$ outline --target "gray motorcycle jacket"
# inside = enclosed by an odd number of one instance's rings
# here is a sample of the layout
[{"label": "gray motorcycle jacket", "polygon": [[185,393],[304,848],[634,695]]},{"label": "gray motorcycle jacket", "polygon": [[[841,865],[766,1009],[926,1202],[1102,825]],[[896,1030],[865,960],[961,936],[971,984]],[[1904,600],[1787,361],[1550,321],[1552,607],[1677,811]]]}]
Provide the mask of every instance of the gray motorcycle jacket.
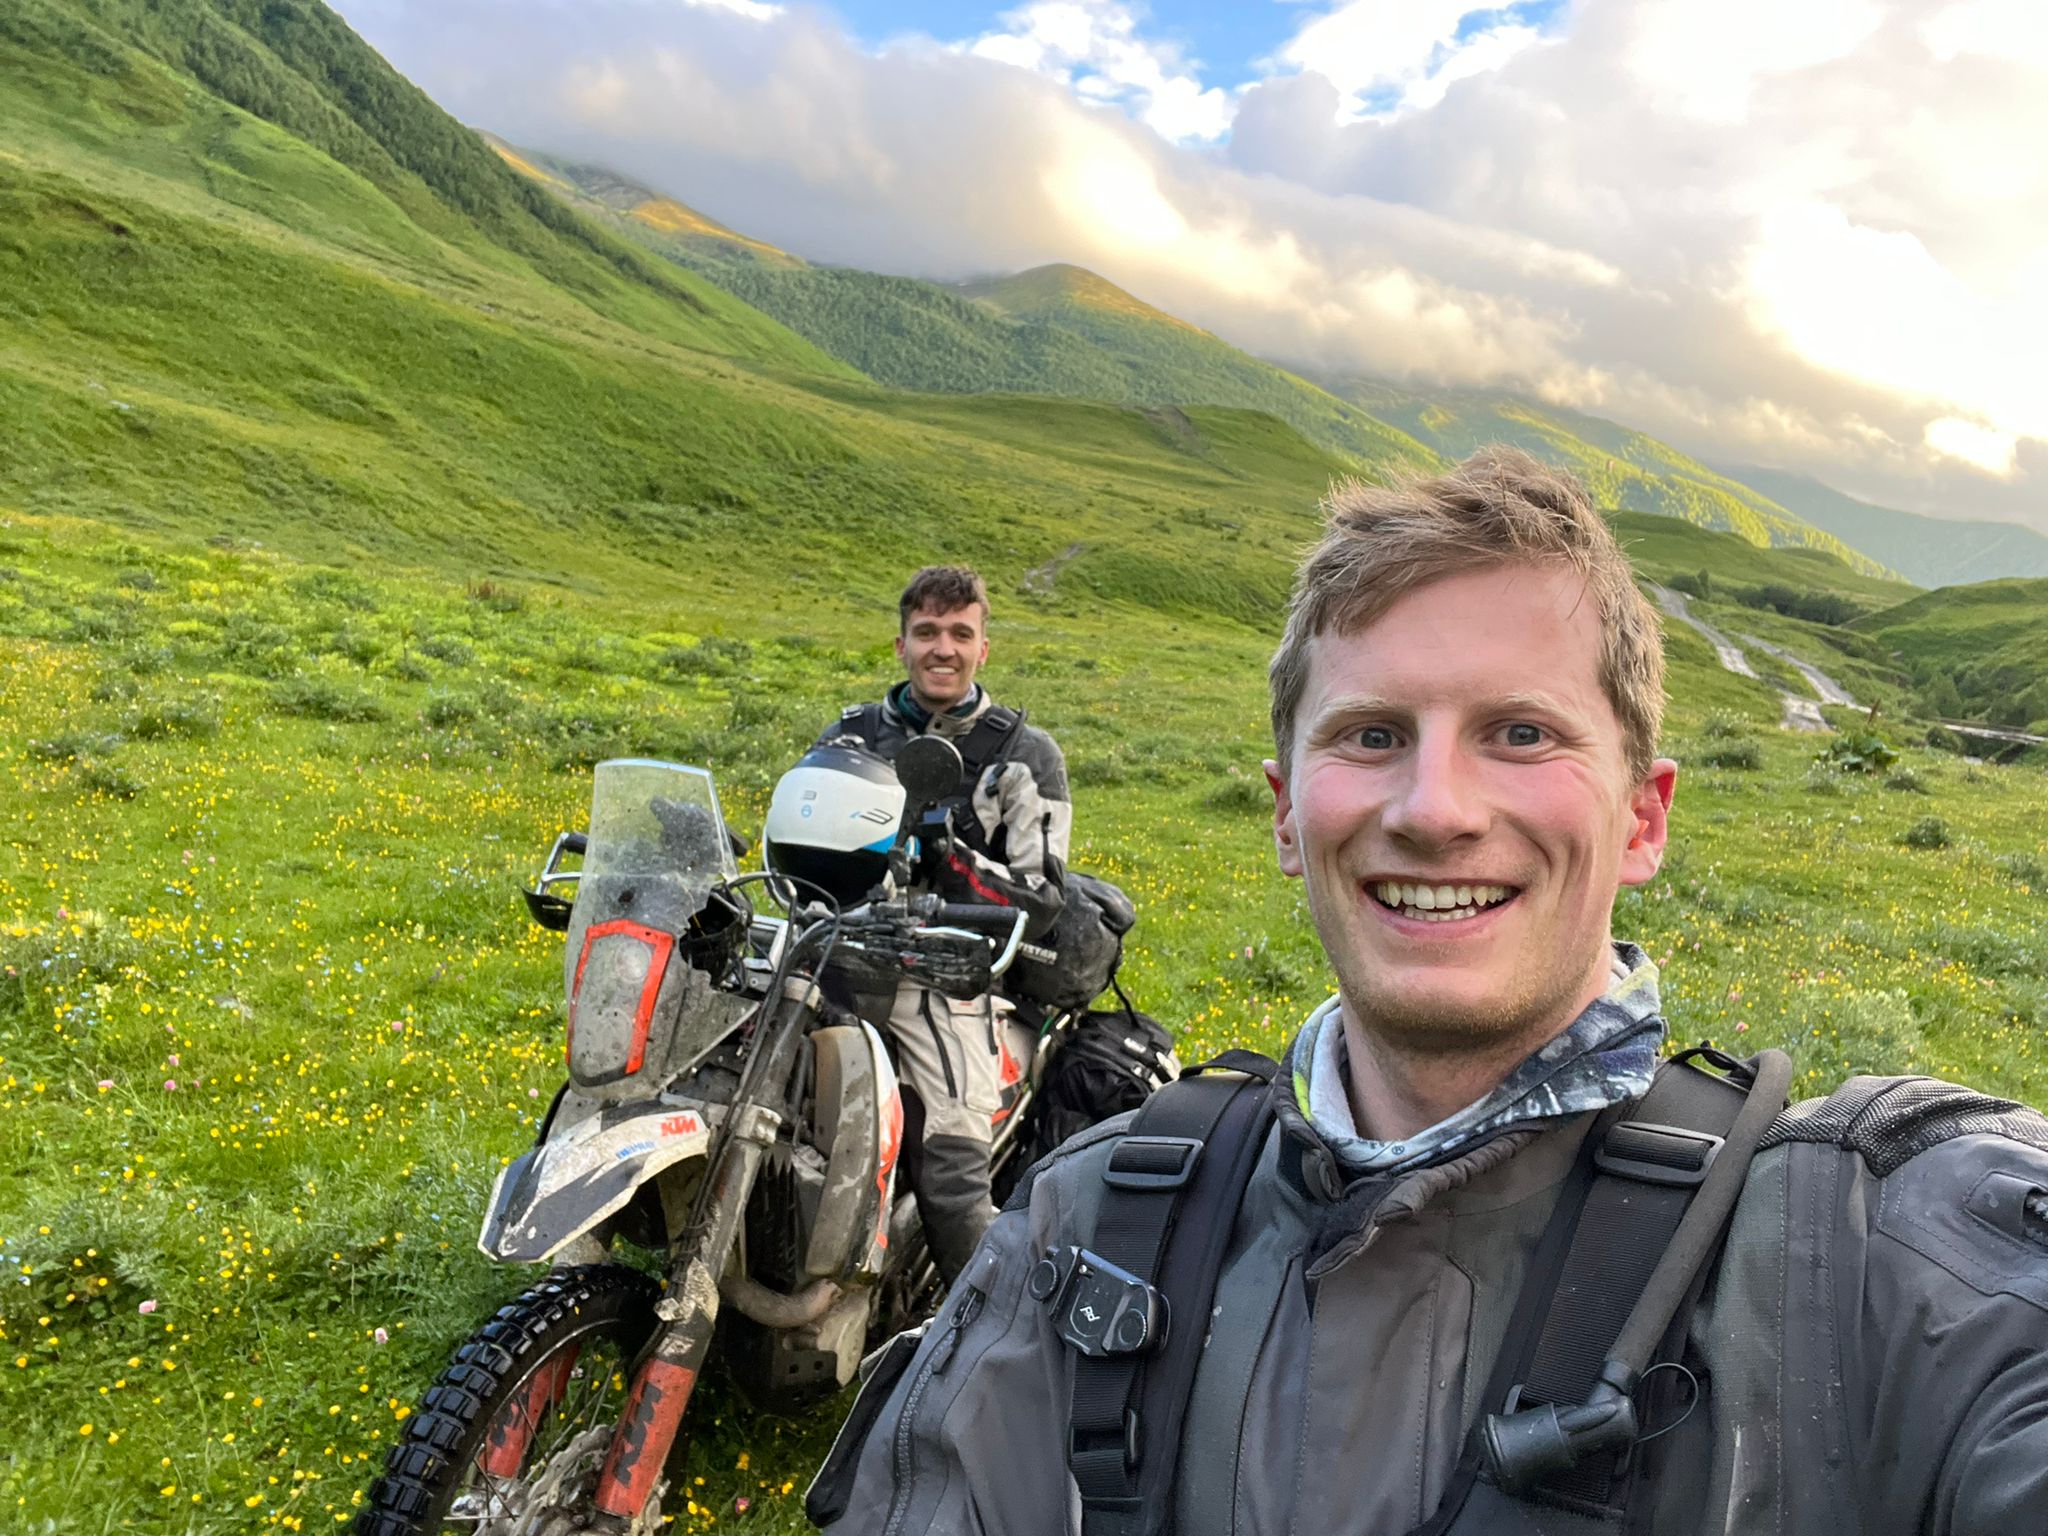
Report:
[{"label": "gray motorcycle jacket", "polygon": [[[1501,1405],[1481,1400],[1532,1253],[1594,1117],[1504,1132],[1419,1171],[1347,1182],[1282,1083],[1275,1086],[1276,1123],[1239,1211],[1210,1316],[1178,1456],[1170,1530],[1178,1536],[1546,1536],[1622,1530],[1670,1536],[2001,1536],[2048,1531],[2048,1120],[2027,1109],[1924,1078],[1861,1078],[1779,1116],[1751,1167],[1718,1263],[1691,1318],[1688,1351],[1705,1389],[1693,1412],[1653,1447],[1626,1526],[1506,1495],[1482,1482],[1456,1513],[1438,1511],[1475,1422]],[[819,1479],[813,1502],[835,1536],[936,1532],[1055,1536],[1080,1528],[1064,1446],[1073,1358],[1025,1287],[1033,1262],[1053,1242],[1088,1243],[1117,1120],[1075,1138],[1028,1174],[932,1322],[884,1355]]]},{"label": "gray motorcycle jacket", "polygon": [[[946,899],[1020,907],[1028,914],[1027,937],[1036,938],[1052,930],[1064,903],[1064,878],[1072,829],[1072,811],[1064,758],[1050,734],[1025,722],[1011,735],[997,760],[982,764],[954,808],[955,849],[933,884]],[[923,733],[940,734],[960,746],[995,705],[986,690],[980,690],[976,707],[966,714],[938,714],[920,729],[897,704],[901,684],[878,706],[852,706],[822,732],[814,745],[857,743],[891,763],[910,738]]]}]

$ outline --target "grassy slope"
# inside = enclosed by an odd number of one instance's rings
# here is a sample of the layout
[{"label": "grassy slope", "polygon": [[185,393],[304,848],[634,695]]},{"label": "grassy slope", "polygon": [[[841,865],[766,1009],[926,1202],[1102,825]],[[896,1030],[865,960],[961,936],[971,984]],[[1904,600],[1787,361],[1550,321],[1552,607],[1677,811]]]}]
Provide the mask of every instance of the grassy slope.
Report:
[{"label": "grassy slope", "polygon": [[[0,1457],[0,1497],[31,1531],[325,1529],[368,1481],[399,1417],[455,1339],[519,1281],[483,1263],[469,1237],[494,1170],[524,1144],[559,1072],[559,952],[511,896],[556,829],[580,818],[590,761],[628,751],[710,763],[736,826],[755,831],[775,771],[839,701],[875,692],[890,674],[884,589],[814,605],[801,623],[755,609],[715,641],[626,601],[465,594],[459,579],[351,574],[259,551],[117,532],[100,523],[17,515],[0,537],[0,708],[17,727],[0,801],[8,854],[0,869],[0,1152],[19,1173],[0,1197],[0,1246],[28,1283],[0,1294],[0,1409],[16,1427]],[[1694,766],[1746,744],[1756,770],[1687,768],[1667,875],[1623,900],[1618,924],[1661,961],[1681,1038],[1793,1045],[1813,1087],[1860,1067],[1931,1069],[2048,1100],[2048,991],[2041,986],[2039,774],[1909,753],[1925,793],[1811,771],[1812,740],[1779,735],[1769,691],[1720,671],[1696,636],[1673,632],[1670,751]],[[1141,903],[1129,981],[1195,1055],[1238,1043],[1272,1050],[1328,983],[1297,889],[1272,872],[1259,778],[1265,638],[1247,628],[1137,607],[1037,605],[1000,596],[990,679],[1064,741],[1075,779],[1079,864],[1118,878]],[[712,1389],[678,1529],[705,1530],[744,1493],[766,1530],[801,1531],[796,1502],[833,1419],[762,1420]],[[1930,813],[1945,823],[1952,846],[1923,853],[1896,840]]]},{"label": "grassy slope", "polygon": [[1924,680],[1939,671],[1955,680],[1969,718],[2048,734],[2048,622],[2048,580],[2013,578],[1933,591],[1856,621],[1854,627],[1892,651],[1915,677]]},{"label": "grassy slope", "polygon": [[[1108,408],[1052,399],[905,397],[858,379],[795,371],[804,355],[732,309],[728,328],[623,276],[579,294],[473,222],[407,206],[373,180],[123,54],[86,75],[23,43],[20,5],[0,15],[11,52],[0,82],[0,420],[0,756],[0,1241],[19,1283],[0,1293],[0,1506],[24,1532],[333,1530],[447,1348],[521,1279],[486,1267],[470,1239],[491,1176],[524,1142],[560,1071],[560,952],[512,899],[554,831],[581,818],[591,761],[627,751],[702,761],[717,770],[734,824],[753,831],[776,772],[829,711],[884,684],[901,570],[929,553],[976,557],[996,578],[992,683],[1060,736],[1076,786],[1078,863],[1122,881],[1142,905],[1129,979],[1194,1056],[1239,1043],[1272,1049],[1328,983],[1297,889],[1273,874],[1261,781],[1264,661],[1293,550],[1334,462],[1263,414]],[[1688,772],[1666,878],[1623,899],[1618,925],[1664,963],[1678,1036],[1795,1046],[1813,1088],[1864,1065],[1962,1074],[2036,1102],[2048,1099],[2036,773],[1919,759],[1926,794],[1809,772],[1812,741],[1778,736],[1770,690],[1725,674],[1689,630],[1673,632],[1671,748],[1686,762],[1753,740],[1759,769]],[[676,1525],[704,1531],[745,1494],[762,1529],[786,1532],[831,1420],[748,1417],[712,1387]],[[1674,570],[1726,553],[1783,580],[1794,559],[1697,537]],[[1948,849],[1910,851],[1896,838],[1930,812],[1950,827]],[[1023,573],[1051,563],[1051,594],[1020,596]]]},{"label": "grassy slope", "polygon": [[[925,400],[855,383],[844,367],[714,290],[711,318],[647,288],[658,323],[638,321],[642,291],[618,284],[618,321],[467,229],[460,244],[430,233],[364,178],[131,56],[91,76],[62,57],[29,53],[15,27],[0,84],[11,149],[0,165],[0,405],[16,428],[0,445],[0,497],[25,507],[111,516],[137,526],[260,538],[319,558],[465,566],[471,574],[599,588],[679,586],[718,606],[756,589],[764,522],[807,557],[775,575],[787,591],[829,593],[934,554],[977,556],[1001,579],[1084,543],[1068,574],[1081,589],[1114,590],[1096,564],[1137,512],[1165,519],[1250,505],[1269,557],[1244,584],[1177,537],[1137,557],[1150,591],[1203,593],[1239,616],[1260,611],[1285,585],[1286,552],[1306,501],[1338,467],[1284,430],[1251,433],[1280,446],[1257,476],[1221,467],[1186,475],[1188,454],[1137,411],[992,399],[938,423]],[[1102,445],[1086,472],[1025,426],[1051,408],[1067,423],[1050,441]]]},{"label": "grassy slope", "polygon": [[1509,442],[1574,471],[1584,480],[1598,504],[1675,517],[1700,526],[1731,531],[1757,546],[1819,548],[1874,575],[1888,574],[1883,564],[1832,533],[1811,525],[1754,490],[1712,470],[1654,438],[1610,422],[1498,392],[1473,390],[1419,391],[1368,377],[1328,380],[1332,391],[1419,438],[1450,458],[1461,458],[1485,442]]},{"label": "grassy slope", "polygon": [[1770,497],[1809,522],[1836,535],[1919,584],[1929,587],[1966,584],[2007,577],[2048,577],[2048,537],[2020,524],[1930,517],[1873,505],[1834,491],[1807,476],[1747,467],[1727,469],[1726,474]]},{"label": "grassy slope", "polygon": [[488,132],[479,135],[513,169],[610,222],[623,220],[645,242],[674,255],[694,255],[716,260],[757,263],[776,268],[805,268],[808,264],[802,258],[726,227],[695,210],[601,166],[568,162],[538,151],[516,147]]}]

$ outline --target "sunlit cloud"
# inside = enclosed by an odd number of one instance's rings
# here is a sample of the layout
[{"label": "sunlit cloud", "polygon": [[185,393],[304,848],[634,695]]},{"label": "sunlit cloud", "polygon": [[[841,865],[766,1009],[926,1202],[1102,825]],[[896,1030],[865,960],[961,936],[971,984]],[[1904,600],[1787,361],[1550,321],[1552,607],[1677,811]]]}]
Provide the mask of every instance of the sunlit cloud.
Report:
[{"label": "sunlit cloud", "polygon": [[1002,16],[1003,28],[983,34],[967,46],[973,55],[1048,75],[1071,86],[1085,100],[1129,105],[1134,116],[1170,141],[1211,141],[1227,133],[1232,115],[1231,97],[1221,89],[1203,86],[1174,47],[1141,38],[1133,9],[1117,0],[1035,0]]},{"label": "sunlit cloud", "polygon": [[[1472,4],[1472,0],[1348,0],[1312,18],[1276,53],[1277,64],[1290,71],[1318,73],[1338,88],[1344,119],[1391,115],[1436,104],[1454,82],[1499,68],[1516,53],[1543,40],[1541,31],[1518,20],[1514,9]],[[1462,29],[1474,18],[1485,23],[1467,32]]]},{"label": "sunlit cloud", "polygon": [[1944,417],[1927,423],[1923,439],[1929,448],[1942,456],[1971,466],[1999,479],[2011,478],[2017,467],[2017,439],[2011,434],[1953,417]]}]

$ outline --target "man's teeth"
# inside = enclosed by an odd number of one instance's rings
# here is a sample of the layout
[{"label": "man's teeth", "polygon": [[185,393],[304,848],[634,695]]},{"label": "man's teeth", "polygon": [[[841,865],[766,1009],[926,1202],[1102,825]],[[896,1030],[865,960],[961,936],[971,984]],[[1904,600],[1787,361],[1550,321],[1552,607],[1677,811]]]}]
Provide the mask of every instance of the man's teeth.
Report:
[{"label": "man's teeth", "polygon": [[1454,921],[1474,916],[1479,911],[1507,900],[1512,893],[1511,888],[1498,885],[1421,885],[1382,881],[1373,883],[1372,892],[1384,904],[1399,911],[1405,916],[1430,921]]}]

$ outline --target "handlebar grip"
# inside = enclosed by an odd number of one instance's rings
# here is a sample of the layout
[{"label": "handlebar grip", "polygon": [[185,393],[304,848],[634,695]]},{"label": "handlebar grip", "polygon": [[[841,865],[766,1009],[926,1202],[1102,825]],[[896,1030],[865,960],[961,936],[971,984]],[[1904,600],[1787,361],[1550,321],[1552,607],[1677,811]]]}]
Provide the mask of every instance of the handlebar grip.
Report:
[{"label": "handlebar grip", "polygon": [[942,903],[933,915],[932,920],[941,924],[957,926],[976,926],[997,929],[1006,929],[1013,925],[1017,916],[1016,909],[980,903]]},{"label": "handlebar grip", "polygon": [[565,852],[580,856],[586,854],[588,845],[588,834],[577,832],[564,833],[562,840],[562,846]]}]

